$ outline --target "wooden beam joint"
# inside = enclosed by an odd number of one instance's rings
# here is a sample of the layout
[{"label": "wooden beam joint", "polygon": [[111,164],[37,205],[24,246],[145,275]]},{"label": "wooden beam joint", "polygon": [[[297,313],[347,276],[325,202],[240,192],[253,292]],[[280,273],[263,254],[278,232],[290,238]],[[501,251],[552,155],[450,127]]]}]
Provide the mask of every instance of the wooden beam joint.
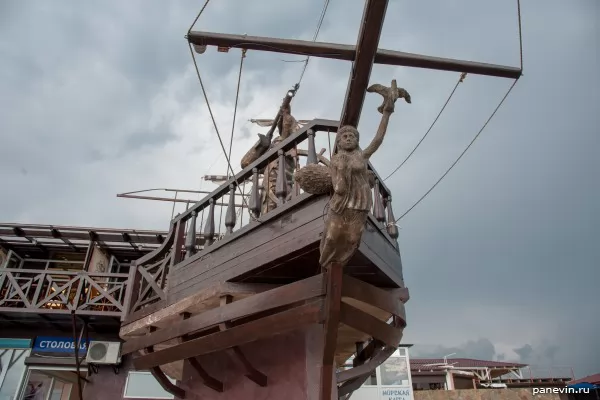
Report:
[{"label": "wooden beam joint", "polygon": [[[239,347],[240,346],[235,346],[226,351],[232,359],[237,360],[238,364],[245,370],[245,376],[259,386],[266,387],[268,381],[267,376],[252,366],[252,365]],[[221,296],[221,307],[231,303],[234,298],[230,295]],[[220,332],[223,332],[230,328],[230,322],[224,322],[219,325]]]},{"label": "wooden beam joint", "polygon": [[[201,365],[198,359],[194,357],[190,357],[184,361],[190,365],[200,377],[203,381],[204,385],[218,392],[223,392],[224,388],[223,382],[211,376]],[[192,315],[186,311],[181,314],[183,320],[189,319]],[[190,340],[188,335],[185,335],[180,338],[180,343]]]},{"label": "wooden beam joint", "polygon": [[226,350],[230,348],[301,328],[316,323],[321,323],[323,320],[322,316],[323,304],[322,300],[318,300],[253,321],[219,332],[214,333],[191,340],[154,353],[135,358],[133,362],[136,369],[146,369],[184,359]]},{"label": "wooden beam joint", "polygon": [[[159,366],[154,366],[148,369],[152,375],[159,383],[164,390],[168,392],[181,399],[186,399],[186,391],[170,381],[166,375]],[[150,346],[145,349],[146,354],[150,354],[154,352],[153,346]],[[155,332],[157,328],[153,326],[149,326],[149,333]]]}]

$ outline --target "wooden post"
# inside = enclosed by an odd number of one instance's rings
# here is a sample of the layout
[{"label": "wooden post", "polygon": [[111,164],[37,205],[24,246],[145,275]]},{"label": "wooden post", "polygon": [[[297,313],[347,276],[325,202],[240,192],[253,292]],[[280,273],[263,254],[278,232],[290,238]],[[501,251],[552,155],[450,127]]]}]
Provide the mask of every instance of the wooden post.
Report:
[{"label": "wooden post", "polygon": [[278,167],[276,183],[276,195],[279,200],[280,205],[284,204],[287,196],[287,188],[288,190],[287,184],[286,167],[285,162],[286,164],[285,155],[283,150],[278,150]]},{"label": "wooden post", "polygon": [[320,380],[320,385],[321,391],[320,396],[320,400],[330,400],[333,387],[333,377],[335,372],[334,363],[334,357],[336,348],[340,316],[342,285],[343,266],[338,263],[332,263],[328,268],[325,274],[326,295],[325,302],[324,344],[323,349],[322,368]]},{"label": "wooden post", "polygon": [[209,246],[214,242],[215,226],[214,199],[211,198],[209,201],[210,205],[206,223],[205,225],[204,232],[205,247]]},{"label": "wooden post", "polygon": [[185,246],[186,252],[185,257],[186,259],[190,257],[195,254],[196,250],[196,232],[197,212],[194,211],[191,218],[189,223],[188,230],[185,242]]},{"label": "wooden post", "polygon": [[234,184],[230,184],[229,187],[230,188],[229,199],[225,220],[226,232],[227,235],[233,233],[233,230],[236,224],[235,196],[235,188]]}]

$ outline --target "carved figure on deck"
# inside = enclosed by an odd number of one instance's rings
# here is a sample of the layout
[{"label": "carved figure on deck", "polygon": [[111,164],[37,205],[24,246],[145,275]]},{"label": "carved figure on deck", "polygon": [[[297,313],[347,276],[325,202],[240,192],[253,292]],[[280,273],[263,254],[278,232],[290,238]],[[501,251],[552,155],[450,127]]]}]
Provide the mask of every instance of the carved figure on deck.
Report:
[{"label": "carved figure on deck", "polygon": [[[265,135],[259,133],[259,139],[253,146],[244,156],[241,161],[241,168],[245,168],[260,157],[270,149],[276,146],[282,141],[298,130],[298,124],[295,118],[291,114],[291,106],[284,104],[281,109],[282,114],[277,127],[279,131],[279,136],[272,141],[272,131]],[[262,171],[263,177],[262,183],[261,216],[276,208],[278,204],[278,199],[276,195],[276,186],[279,161],[275,159]],[[297,162],[291,154],[285,154],[285,167],[287,187],[287,193],[291,194],[293,186],[293,176]]]},{"label": "carved figure on deck", "polygon": [[[331,197],[323,235],[320,245],[320,265],[326,268],[334,262],[346,265],[358,247],[362,236],[367,217],[373,203],[371,190],[374,185],[374,177],[367,167],[368,160],[380,146],[386,133],[390,116],[394,112],[395,102],[398,98],[404,98],[407,103],[412,103],[407,91],[397,86],[394,79],[390,88],[377,84],[368,87],[367,92],[376,92],[383,96],[383,103],[378,109],[382,117],[377,133],[371,143],[363,151],[359,147],[359,132],[354,126],[343,126],[337,131],[336,142],[337,153],[332,156],[329,168],[313,165],[305,167],[296,173],[295,179],[305,191],[312,193],[325,191],[323,183],[329,178],[331,182]],[[320,187],[314,187],[318,181]]]}]

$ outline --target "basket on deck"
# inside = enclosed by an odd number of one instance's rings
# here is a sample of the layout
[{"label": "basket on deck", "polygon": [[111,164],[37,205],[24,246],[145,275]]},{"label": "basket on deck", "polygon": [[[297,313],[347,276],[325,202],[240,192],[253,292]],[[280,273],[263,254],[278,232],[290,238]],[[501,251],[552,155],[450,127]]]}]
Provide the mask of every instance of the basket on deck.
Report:
[{"label": "basket on deck", "polygon": [[294,179],[305,192],[312,194],[323,194],[330,193],[333,189],[331,175],[328,167],[317,164],[308,164],[295,172]]}]

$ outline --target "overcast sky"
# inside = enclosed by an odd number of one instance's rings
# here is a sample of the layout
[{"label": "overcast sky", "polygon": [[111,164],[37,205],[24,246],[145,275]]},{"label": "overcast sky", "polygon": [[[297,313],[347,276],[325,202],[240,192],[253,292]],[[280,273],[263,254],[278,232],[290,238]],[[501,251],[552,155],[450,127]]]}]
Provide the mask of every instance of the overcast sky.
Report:
[{"label": "overcast sky", "polygon": [[[404,343],[415,343],[412,356],[454,356],[521,361],[565,375],[573,366],[576,376],[600,372],[600,274],[598,250],[600,243],[600,158],[599,39],[600,3],[596,0],[532,0],[523,2],[524,75],[490,126],[440,185],[401,221],[400,239],[406,283],[411,292]],[[224,174],[226,165],[194,72],[184,36],[203,1],[0,1],[0,221],[10,222],[167,230],[171,213],[169,203],[115,198],[117,193],[152,188],[212,189],[216,186],[200,180],[205,173]],[[391,0],[379,47],[446,57],[519,66],[516,2],[465,0],[411,2]],[[393,189],[395,213],[399,216],[427,191],[470,141],[512,83],[507,79],[467,76],[442,118],[412,158],[386,182]],[[456,73],[376,66],[370,82],[388,84],[393,77],[411,93],[413,104],[398,103],[385,142],[372,161],[379,172],[387,176],[412,149],[433,120],[458,78]],[[312,40],[323,1],[262,0],[258,2],[214,0],[197,23],[198,30]],[[289,61],[302,57],[249,51],[245,62],[232,158],[235,167],[259,131],[246,120],[273,117],[284,93],[297,81],[303,64]],[[350,66],[348,62],[311,59],[293,108],[297,119],[339,118]],[[229,141],[240,51],[219,54],[212,48],[198,59],[222,136]],[[318,40],[355,44],[364,1],[332,0]],[[380,98],[368,94],[359,128],[363,147],[371,139],[378,123]]]}]

